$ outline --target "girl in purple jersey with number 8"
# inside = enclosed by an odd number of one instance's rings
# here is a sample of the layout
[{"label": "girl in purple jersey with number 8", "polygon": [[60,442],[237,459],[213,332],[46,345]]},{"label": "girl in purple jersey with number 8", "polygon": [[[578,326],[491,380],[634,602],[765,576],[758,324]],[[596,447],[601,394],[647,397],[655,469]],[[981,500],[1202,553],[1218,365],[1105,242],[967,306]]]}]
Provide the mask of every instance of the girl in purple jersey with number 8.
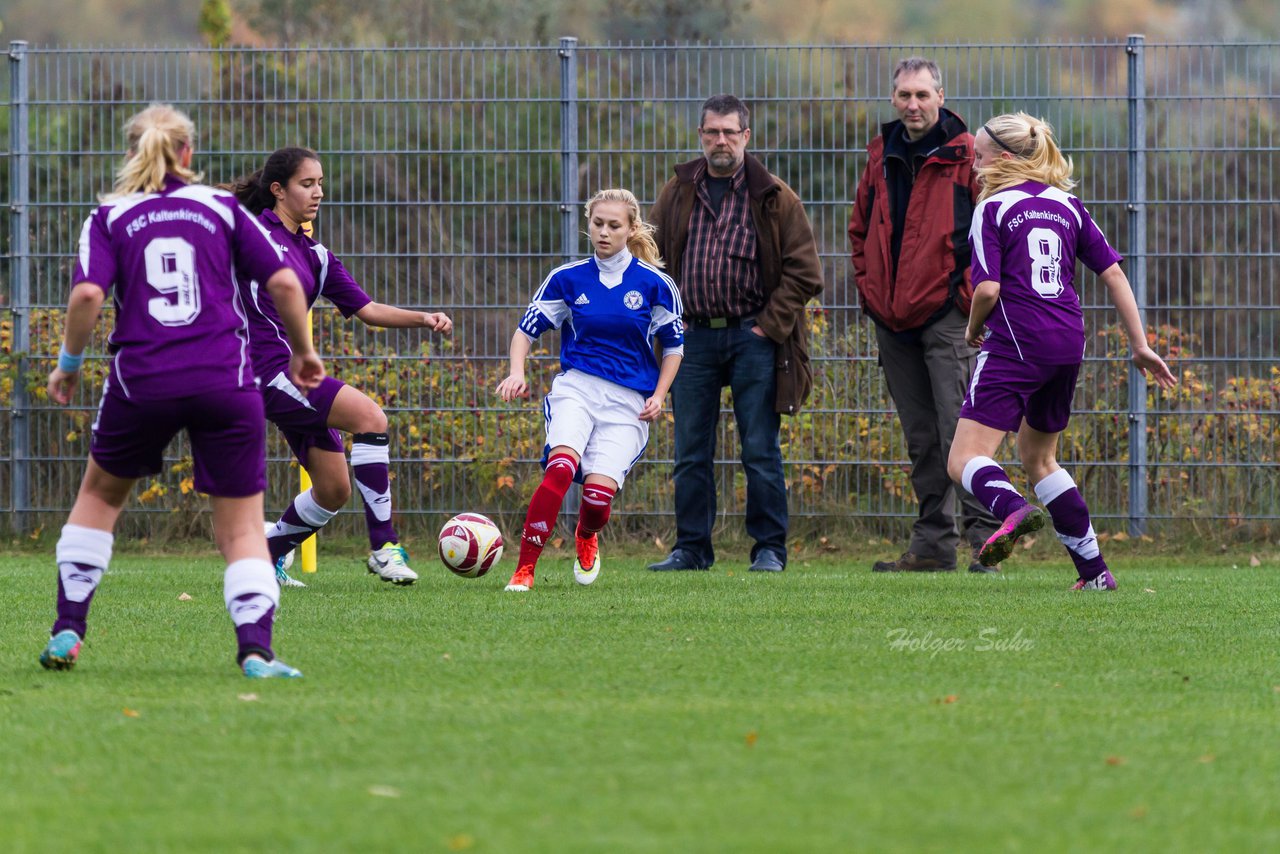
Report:
[{"label": "girl in purple jersey with number 8", "polygon": [[970,231],[974,294],[966,336],[969,345],[982,348],[961,410],[948,464],[949,475],[1004,521],[979,552],[979,562],[992,567],[1009,556],[1017,539],[1044,526],[1045,513],[1025,500],[993,457],[1007,432],[1016,432],[1019,457],[1079,575],[1074,590],[1112,590],[1117,585],[1101,554],[1086,504],[1071,475],[1056,462],[1058,438],[1067,425],[1085,345],[1083,314],[1074,279],[1077,258],[1096,273],[1107,290],[1129,341],[1133,363],[1165,389],[1177,382],[1164,360],[1150,348],[1131,286],[1119,264],[1121,256],[1110,246],[1079,199],[1068,192],[1074,185],[1071,160],[1060,152],[1048,123],[1022,112],[994,117],[975,136],[975,166],[982,188]]},{"label": "girl in purple jersey with number 8", "polygon": [[39,662],[49,670],[70,670],[78,660],[92,598],[111,560],[114,526],[137,478],[160,473],[164,449],[181,429],[190,439],[196,489],[211,496],[215,541],[226,562],[223,597],[236,629],[239,665],[249,678],[296,677],[302,674],[273,657],[271,629],[280,594],[262,528],[265,457],[264,415],[249,356],[245,316],[236,289],[237,276],[255,276],[273,296],[293,352],[288,369],[296,385],[311,388],[323,379],[324,368],[311,343],[301,282],[254,218],[229,193],[201,185],[191,167],[195,130],[189,117],[168,105],[154,104],[131,118],[125,127],[129,150],[112,191],[84,223],[58,364],[49,376],[47,390],[52,400],[66,405],[77,387],[84,350],[109,292],[117,309],[109,342],[112,364],[92,430],[90,458],[79,492],[56,547],[58,569],[57,618]]}]

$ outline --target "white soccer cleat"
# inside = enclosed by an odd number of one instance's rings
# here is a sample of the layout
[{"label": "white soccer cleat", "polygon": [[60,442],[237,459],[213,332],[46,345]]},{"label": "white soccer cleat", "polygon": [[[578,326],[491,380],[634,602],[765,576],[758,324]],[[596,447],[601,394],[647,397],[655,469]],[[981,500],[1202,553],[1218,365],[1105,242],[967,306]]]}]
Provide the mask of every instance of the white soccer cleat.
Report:
[{"label": "white soccer cleat", "polygon": [[[593,534],[589,539],[578,539],[576,543],[577,555],[574,562],[573,571],[574,580],[579,584],[584,586],[592,584],[598,576],[601,568],[601,561],[597,535]],[[583,569],[583,559],[586,559],[589,569]]]},{"label": "white soccer cleat", "polygon": [[383,547],[372,552],[367,560],[368,572],[376,575],[383,580],[399,586],[406,586],[414,584],[420,578],[407,564],[407,553],[401,545],[393,543],[386,543]]}]

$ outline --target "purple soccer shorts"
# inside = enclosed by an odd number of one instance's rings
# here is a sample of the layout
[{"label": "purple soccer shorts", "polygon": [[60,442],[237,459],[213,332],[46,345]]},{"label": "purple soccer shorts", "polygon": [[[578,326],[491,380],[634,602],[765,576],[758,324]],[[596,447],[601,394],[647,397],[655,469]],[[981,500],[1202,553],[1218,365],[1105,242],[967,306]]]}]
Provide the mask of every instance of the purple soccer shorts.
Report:
[{"label": "purple soccer shorts", "polygon": [[262,395],[266,417],[280,429],[297,460],[305,466],[307,453],[312,446],[323,451],[345,453],[345,446],[340,432],[326,425],[334,400],[345,383],[326,375],[319,386],[304,393],[290,382],[283,372],[263,383]]},{"label": "purple soccer shorts", "polygon": [[91,455],[101,468],[118,478],[135,479],[160,473],[163,467],[163,453],[174,436],[185,428],[190,439],[195,489],[205,494],[223,497],[246,497],[263,492],[266,484],[265,427],[261,394],[254,388],[227,389],[184,398],[141,401],[130,400],[108,383],[92,429]]},{"label": "purple soccer shorts", "polygon": [[1024,418],[1030,427],[1044,433],[1060,433],[1068,425],[1080,364],[1044,365],[1017,360],[983,351],[978,356],[959,416],[998,430],[1013,432],[1019,430]]}]

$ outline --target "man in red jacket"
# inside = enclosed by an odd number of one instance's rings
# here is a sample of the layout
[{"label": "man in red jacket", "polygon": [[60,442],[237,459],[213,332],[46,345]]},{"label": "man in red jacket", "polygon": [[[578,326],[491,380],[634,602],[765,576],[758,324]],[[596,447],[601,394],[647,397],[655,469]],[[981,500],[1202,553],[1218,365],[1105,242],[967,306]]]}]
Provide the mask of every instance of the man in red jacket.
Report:
[{"label": "man in red jacket", "polygon": [[849,229],[855,280],[862,308],[874,323],[881,364],[902,425],[912,467],[911,480],[920,506],[907,549],[898,559],[875,562],[874,571],[950,571],[956,568],[956,498],[959,491],[962,536],[971,550],[966,556],[971,572],[987,571],[973,556],[998,524],[971,496],[955,488],[945,470],[958,415],[977,351],[964,342],[972,291],[968,278],[970,255],[967,237],[978,191],[973,165],[973,138],[960,117],[943,107],[945,100],[938,65],[924,57],[901,59],[894,70],[891,102],[900,119],[886,124],[868,147],[869,162],[858,184]]}]

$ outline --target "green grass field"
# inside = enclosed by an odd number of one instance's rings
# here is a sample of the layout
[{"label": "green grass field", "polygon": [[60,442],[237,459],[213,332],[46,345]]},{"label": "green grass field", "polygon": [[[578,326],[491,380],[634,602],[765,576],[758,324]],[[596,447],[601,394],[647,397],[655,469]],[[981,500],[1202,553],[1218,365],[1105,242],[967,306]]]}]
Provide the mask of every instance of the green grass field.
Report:
[{"label": "green grass field", "polygon": [[250,682],[237,674],[217,559],[119,554],[98,595],[80,662],[74,672],[46,673],[35,662],[52,616],[55,568],[46,554],[0,557],[0,849],[10,852],[89,851],[1144,851],[1275,850],[1280,844],[1280,668],[1280,601],[1276,557],[1128,558],[1112,561],[1122,589],[1113,594],[1072,594],[1067,560],[1013,562],[1002,576],[873,576],[863,559],[798,560],[781,576],[749,574],[725,557],[712,573],[649,574],[642,558],[609,558],[595,587],[575,586],[566,557],[548,557],[531,594],[503,594],[511,558],[482,580],[459,580],[422,556],[423,581],[411,589],[393,589],[363,573],[356,547],[340,555],[322,548],[322,571],[307,590],[285,590],[276,653],[307,674],[301,681]]}]

